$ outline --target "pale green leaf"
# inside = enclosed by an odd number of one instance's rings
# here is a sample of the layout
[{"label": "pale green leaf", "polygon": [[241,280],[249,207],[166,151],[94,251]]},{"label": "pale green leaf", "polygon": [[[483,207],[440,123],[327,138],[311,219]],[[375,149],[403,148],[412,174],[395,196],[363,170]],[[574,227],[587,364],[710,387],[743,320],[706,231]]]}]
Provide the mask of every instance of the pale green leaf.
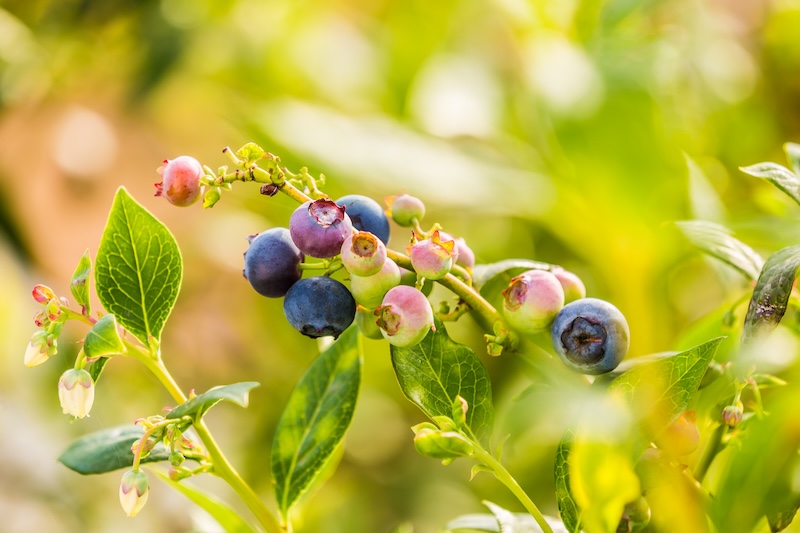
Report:
[{"label": "pale green leaf", "polygon": [[107,314],[100,318],[86,335],[83,346],[86,356],[91,359],[120,354],[126,350],[118,333],[115,316],[111,314]]},{"label": "pale green leaf", "polygon": [[358,396],[361,375],[362,349],[357,327],[353,325],[342,333],[340,337],[312,363],[293,391],[276,429],[272,447],[271,466],[279,509],[285,518],[292,506],[311,485],[329,460],[350,424]]},{"label": "pale green leaf", "polygon": [[[468,514],[460,516],[450,521],[446,526],[446,531],[482,531],[494,533],[542,533],[542,529],[529,513],[513,513],[488,501],[482,502],[489,507],[494,514]],[[559,519],[545,515],[546,521],[554,533],[568,533]]]},{"label": "pale green leaf", "polygon": [[257,143],[249,142],[237,150],[236,155],[239,159],[243,160],[247,166],[263,158],[266,153]]},{"label": "pale green leaf", "polygon": [[188,400],[172,409],[165,417],[169,419],[177,419],[185,416],[189,416],[198,419],[203,416],[206,411],[221,401],[227,401],[243,407],[247,407],[249,400],[249,391],[260,385],[258,382],[241,382],[235,384],[213,387],[206,392]]},{"label": "pale green leaf", "polygon": [[705,221],[694,220],[675,222],[678,227],[692,244],[699,249],[736,269],[749,279],[756,280],[765,261],[754,250],[734,237],[730,230],[716,223]]},{"label": "pale green leaf", "polygon": [[784,144],[784,151],[789,161],[792,168],[796,174],[800,174],[800,144],[799,144],[789,142]]},{"label": "pale green leaf", "polygon": [[241,518],[237,512],[227,505],[197,488],[190,485],[185,482],[178,482],[171,480],[167,474],[157,470],[153,470],[154,474],[163,482],[182,494],[199,507],[206,511],[222,528],[227,533],[256,533],[258,530],[251,527]]},{"label": "pale green leaf", "polygon": [[397,379],[405,396],[414,403],[430,418],[438,416],[452,416],[453,406],[458,395],[467,400],[466,424],[478,439],[484,439],[490,434],[493,422],[493,411],[490,379],[484,365],[471,349],[454,341],[449,337],[443,324],[437,320],[435,331],[431,331],[419,344],[406,348],[391,346],[391,357]]},{"label": "pale green leaf", "polygon": [[95,276],[98,296],[102,304],[108,312],[115,315],[119,323],[145,345],[150,345],[150,336],[159,340],[164,325],[173,307],[179,291],[182,278],[182,261],[176,241],[164,225],[130,196],[124,188],[120,188],[115,197],[101,241],[96,260]]},{"label": "pale green leaf", "polygon": [[752,176],[765,179],[774,185],[786,194],[796,202],[800,204],[800,179],[797,175],[787,168],[775,163],[769,162],[765,162],[745,167],[740,167],[740,170]]},{"label": "pale green leaf", "polygon": [[89,284],[92,266],[88,250],[87,249],[81,258],[71,279],[70,288],[72,294],[78,304],[81,305],[86,315],[91,314]]},{"label": "pale green leaf", "polygon": [[788,302],[800,263],[800,245],[794,245],[780,250],[769,257],[762,269],[753,292],[745,319],[743,335],[745,341],[758,335],[770,332],[778,325],[786,311]]},{"label": "pale green leaf", "polygon": [[[103,430],[86,435],[70,444],[59,457],[58,461],[74,471],[84,475],[104,473],[133,466],[134,456],[130,446],[144,435],[144,429],[139,426],[123,426],[115,428]],[[170,451],[160,442],[151,450],[149,454],[141,459],[142,463],[162,461],[169,460]]]}]

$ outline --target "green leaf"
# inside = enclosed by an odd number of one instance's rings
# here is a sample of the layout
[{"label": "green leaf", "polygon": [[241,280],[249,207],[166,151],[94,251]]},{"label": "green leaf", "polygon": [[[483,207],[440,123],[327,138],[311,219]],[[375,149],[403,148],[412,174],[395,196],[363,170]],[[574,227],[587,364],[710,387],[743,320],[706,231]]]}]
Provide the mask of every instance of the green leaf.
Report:
[{"label": "green leaf", "polygon": [[466,424],[478,439],[486,439],[492,430],[493,418],[491,384],[487,371],[473,350],[450,339],[443,324],[437,318],[435,331],[431,331],[419,344],[406,348],[391,346],[391,357],[397,379],[405,396],[416,405],[430,418],[439,416],[451,417],[457,396],[464,398],[467,402]]},{"label": "green leaf", "polygon": [[524,259],[508,259],[496,263],[476,265],[473,270],[473,286],[484,296],[497,294],[505,288],[513,277],[525,271],[534,269],[543,270],[552,270],[552,265],[546,263]]},{"label": "green leaf", "polygon": [[575,435],[572,429],[568,428],[563,435],[559,443],[556,454],[555,467],[555,488],[558,508],[560,516],[566,529],[570,533],[578,533],[581,527],[580,518],[580,510],[572,494],[569,480],[570,476],[569,471],[569,459],[572,443]]},{"label": "green leaf", "polygon": [[786,194],[796,202],[800,204],[800,180],[797,175],[787,168],[775,163],[769,162],[765,162],[745,167],[740,167],[740,170],[752,176],[765,179],[774,185]]},{"label": "green leaf", "polygon": [[[513,513],[489,501],[484,500],[483,503],[492,513],[497,521],[499,529],[499,533],[541,533],[541,529],[534,521],[533,525],[528,521],[521,520]],[[532,517],[527,517],[532,520]]]},{"label": "green leaf", "polygon": [[224,400],[235,404],[244,407],[248,406],[250,390],[260,385],[258,382],[242,382],[223,386],[213,387],[206,392],[188,400],[172,409],[166,416],[167,419],[177,419],[185,416],[189,416],[198,419],[204,415],[208,410],[219,402]]},{"label": "green leaf", "polygon": [[237,150],[236,156],[244,161],[247,166],[264,157],[266,153],[265,150],[255,143],[249,142]]},{"label": "green leaf", "polygon": [[800,245],[794,245],[780,250],[769,257],[762,269],[751,298],[745,320],[743,334],[743,340],[747,340],[772,331],[778,324],[786,312],[788,302],[797,272],[800,267]]},{"label": "green leaf", "polygon": [[125,348],[118,333],[115,316],[111,314],[107,314],[98,320],[87,334],[84,341],[84,351],[88,358],[92,359],[120,354],[124,352]]},{"label": "green leaf", "polygon": [[91,363],[87,369],[92,378],[93,382],[97,383],[98,380],[106,364],[111,360],[107,357],[102,357],[97,360]]},{"label": "green leaf", "polygon": [[182,278],[182,261],[176,241],[166,227],[130,196],[124,188],[119,188],[115,197],[101,241],[96,260],[95,276],[98,296],[102,304],[109,313],[116,315],[117,321],[145,345],[150,345],[150,337],[160,340],[162,329],[173,307],[179,291]]},{"label": "green leaf", "polygon": [[784,151],[790,163],[792,168],[796,174],[800,174],[800,144],[792,143],[784,143]]},{"label": "green leaf", "polygon": [[[491,510],[493,514],[471,514],[463,515],[452,520],[446,525],[446,531],[457,531],[461,530],[480,531],[495,533],[542,533],[542,529],[529,513],[513,513],[489,501],[482,502]],[[568,533],[561,522],[556,518],[545,516],[546,520],[555,533]]]},{"label": "green leaf", "polygon": [[756,280],[765,261],[753,249],[735,238],[730,230],[716,223],[705,221],[694,221],[676,221],[677,226],[694,246],[734,268],[751,280]]},{"label": "green leaf", "polygon": [[81,258],[73,274],[70,285],[71,292],[78,304],[82,306],[86,315],[90,314],[91,310],[90,306],[89,283],[92,265],[88,250],[87,249]]},{"label": "green leaf", "polygon": [[279,509],[285,518],[289,510],[316,479],[343,437],[351,421],[356,404],[360,384],[362,357],[362,347],[357,328],[353,325],[342,333],[338,339],[311,364],[292,392],[276,429],[272,448],[271,467]]},{"label": "green leaf", "polygon": [[[85,475],[103,473],[133,466],[134,455],[130,448],[135,441],[143,436],[145,430],[139,426],[124,426],[91,433],[82,437],[69,445],[57,460],[75,472]],[[141,462],[145,463],[169,460],[170,452],[159,442]]]},{"label": "green leaf", "polygon": [[227,533],[257,533],[256,529],[252,528],[241,518],[237,512],[224,503],[194,487],[183,482],[179,483],[170,479],[168,475],[158,470],[152,471],[166,484],[182,494],[209,514],[223,529]]}]

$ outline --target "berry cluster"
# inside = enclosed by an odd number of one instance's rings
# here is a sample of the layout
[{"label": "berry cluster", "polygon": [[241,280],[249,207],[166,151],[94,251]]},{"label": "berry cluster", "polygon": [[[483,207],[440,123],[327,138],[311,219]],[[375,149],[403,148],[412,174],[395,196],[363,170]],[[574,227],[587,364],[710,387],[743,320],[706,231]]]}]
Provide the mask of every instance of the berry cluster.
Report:
[{"label": "berry cluster", "polygon": [[[319,199],[310,199],[302,193],[297,197],[303,202],[290,217],[289,228],[273,228],[248,238],[250,245],[245,254],[244,276],[258,293],[271,298],[284,297],[284,312],[289,323],[302,334],[314,338],[324,336],[338,337],[354,320],[363,334],[401,347],[419,343],[434,326],[433,310],[427,298],[433,282],[454,273],[469,284],[476,257],[463,238],[456,238],[435,226],[426,232],[419,227],[426,210],[422,201],[407,194],[388,198],[386,212],[374,199],[354,193],[334,201],[324,196],[307,174],[303,174],[305,189]],[[624,315],[610,303],[586,296],[585,286],[577,275],[553,264],[546,269],[532,269],[513,278],[502,293],[505,322],[517,333],[530,334],[549,330],[555,354],[570,368],[586,374],[601,374],[615,369],[628,352],[630,332]],[[215,178],[192,157],[182,156],[164,163],[156,193],[177,205],[188,205],[198,198],[204,185],[211,185],[204,197],[204,205],[209,206],[218,200],[220,185],[230,185],[221,177]],[[398,226],[413,230],[404,265],[414,270],[403,269],[394,259],[399,255],[387,249],[391,229],[387,213]],[[286,169],[274,168],[268,173],[271,180],[261,191],[272,196],[284,185]],[[346,270],[349,287],[330,276],[342,267]],[[303,271],[322,269],[322,275],[303,278]],[[257,167],[250,167],[251,178]],[[321,262],[306,261],[310,257]]]}]

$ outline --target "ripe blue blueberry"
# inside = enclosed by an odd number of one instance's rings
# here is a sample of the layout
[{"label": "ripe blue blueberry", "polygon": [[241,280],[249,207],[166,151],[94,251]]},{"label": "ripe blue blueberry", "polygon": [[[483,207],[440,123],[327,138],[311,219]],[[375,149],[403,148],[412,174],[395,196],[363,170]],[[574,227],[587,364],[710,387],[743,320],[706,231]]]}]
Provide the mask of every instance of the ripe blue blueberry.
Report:
[{"label": "ripe blue blueberry", "polygon": [[345,211],[350,218],[354,228],[361,231],[367,231],[377,236],[384,244],[388,243],[390,235],[390,226],[387,218],[383,210],[378,202],[366,196],[355,194],[340,197],[336,202],[337,205],[345,207]]},{"label": "ripe blue blueberry", "polygon": [[284,296],[291,286],[301,278],[301,272],[298,265],[303,261],[304,256],[291,239],[289,230],[285,228],[273,228],[248,238],[250,245],[248,249],[244,254],[245,265],[243,271],[244,276],[258,293],[271,298]]},{"label": "ripe blue blueberry", "polygon": [[623,314],[614,306],[608,302],[594,298],[583,298],[565,305],[556,317],[551,330],[552,342],[556,353],[568,367],[585,374],[600,374],[612,371],[618,366],[627,353],[630,341],[629,327]]},{"label": "ripe blue blueberry", "polygon": [[292,240],[304,254],[318,258],[327,258],[339,255],[343,241],[354,230],[350,219],[343,208],[328,199],[321,199],[311,202],[305,202],[294,211],[290,219],[290,231]]},{"label": "ripe blue blueberry", "polygon": [[284,302],[284,312],[289,323],[302,334],[312,338],[327,336],[337,337],[353,322],[356,312],[356,303],[349,291],[342,283],[327,276],[318,276],[303,279],[294,284],[286,294]]}]

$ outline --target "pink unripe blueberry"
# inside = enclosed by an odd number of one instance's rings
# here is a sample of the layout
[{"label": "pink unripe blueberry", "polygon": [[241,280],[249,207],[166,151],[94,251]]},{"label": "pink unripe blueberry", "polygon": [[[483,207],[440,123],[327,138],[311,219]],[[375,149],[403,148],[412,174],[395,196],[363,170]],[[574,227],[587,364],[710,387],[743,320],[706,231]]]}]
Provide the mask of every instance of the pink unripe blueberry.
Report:
[{"label": "pink unripe blueberry", "polygon": [[191,205],[200,197],[201,185],[200,181],[204,173],[202,166],[196,159],[190,156],[180,156],[171,160],[165,160],[163,164],[157,171],[162,176],[162,181],[155,184],[157,191],[155,196],[163,196],[174,205],[183,207]]},{"label": "pink unripe blueberry", "polygon": [[350,235],[345,240],[341,249],[341,260],[348,272],[360,276],[370,276],[378,273],[381,269],[386,259],[386,246],[378,237],[371,233],[366,231],[361,231]]},{"label": "pink unripe blueberry", "polygon": [[380,307],[375,310],[375,314],[378,318],[377,323],[384,338],[391,344],[398,347],[405,347],[412,346],[420,342],[434,325],[433,311],[427,298],[419,291],[412,287],[400,285],[387,292]]},{"label": "pink unripe blueberry", "polygon": [[328,199],[320,199],[320,200],[305,202],[294,211],[290,218],[290,231],[291,237],[296,246],[305,254],[317,258],[326,258],[333,257],[339,254],[345,238],[353,232],[352,224],[344,209]]},{"label": "pink unripe blueberry", "polygon": [[350,279],[350,286],[351,292],[357,303],[368,308],[374,308],[380,305],[385,295],[390,289],[399,285],[401,276],[399,267],[392,260],[387,258],[379,272],[371,276],[360,276],[351,274]]},{"label": "pink unripe blueberry", "polygon": [[412,246],[410,254],[412,265],[419,276],[423,276],[427,279],[435,280],[443,278],[451,269],[453,262],[455,244],[454,240],[443,238],[437,229],[430,239],[420,241]]},{"label": "pink unripe blueberry", "polygon": [[415,222],[419,222],[425,216],[425,207],[422,201],[415,197],[405,194],[404,195],[388,197],[386,199],[392,219],[399,225],[403,227],[413,227]]},{"label": "pink unripe blueberry", "polygon": [[463,267],[469,271],[471,271],[475,264],[475,254],[467,244],[464,238],[459,237],[455,239],[456,247],[455,251],[456,255],[456,264]]},{"label": "pink unripe blueberry", "polygon": [[547,328],[564,305],[564,291],[559,281],[552,273],[542,270],[531,270],[513,278],[507,288],[503,291],[505,316],[511,326],[522,332],[529,333]]},{"label": "pink unripe blueberry", "polygon": [[569,303],[576,300],[581,299],[586,297],[586,289],[584,284],[580,278],[575,274],[566,270],[559,266],[553,266],[551,271],[559,281],[564,289],[565,299],[565,303]]}]

